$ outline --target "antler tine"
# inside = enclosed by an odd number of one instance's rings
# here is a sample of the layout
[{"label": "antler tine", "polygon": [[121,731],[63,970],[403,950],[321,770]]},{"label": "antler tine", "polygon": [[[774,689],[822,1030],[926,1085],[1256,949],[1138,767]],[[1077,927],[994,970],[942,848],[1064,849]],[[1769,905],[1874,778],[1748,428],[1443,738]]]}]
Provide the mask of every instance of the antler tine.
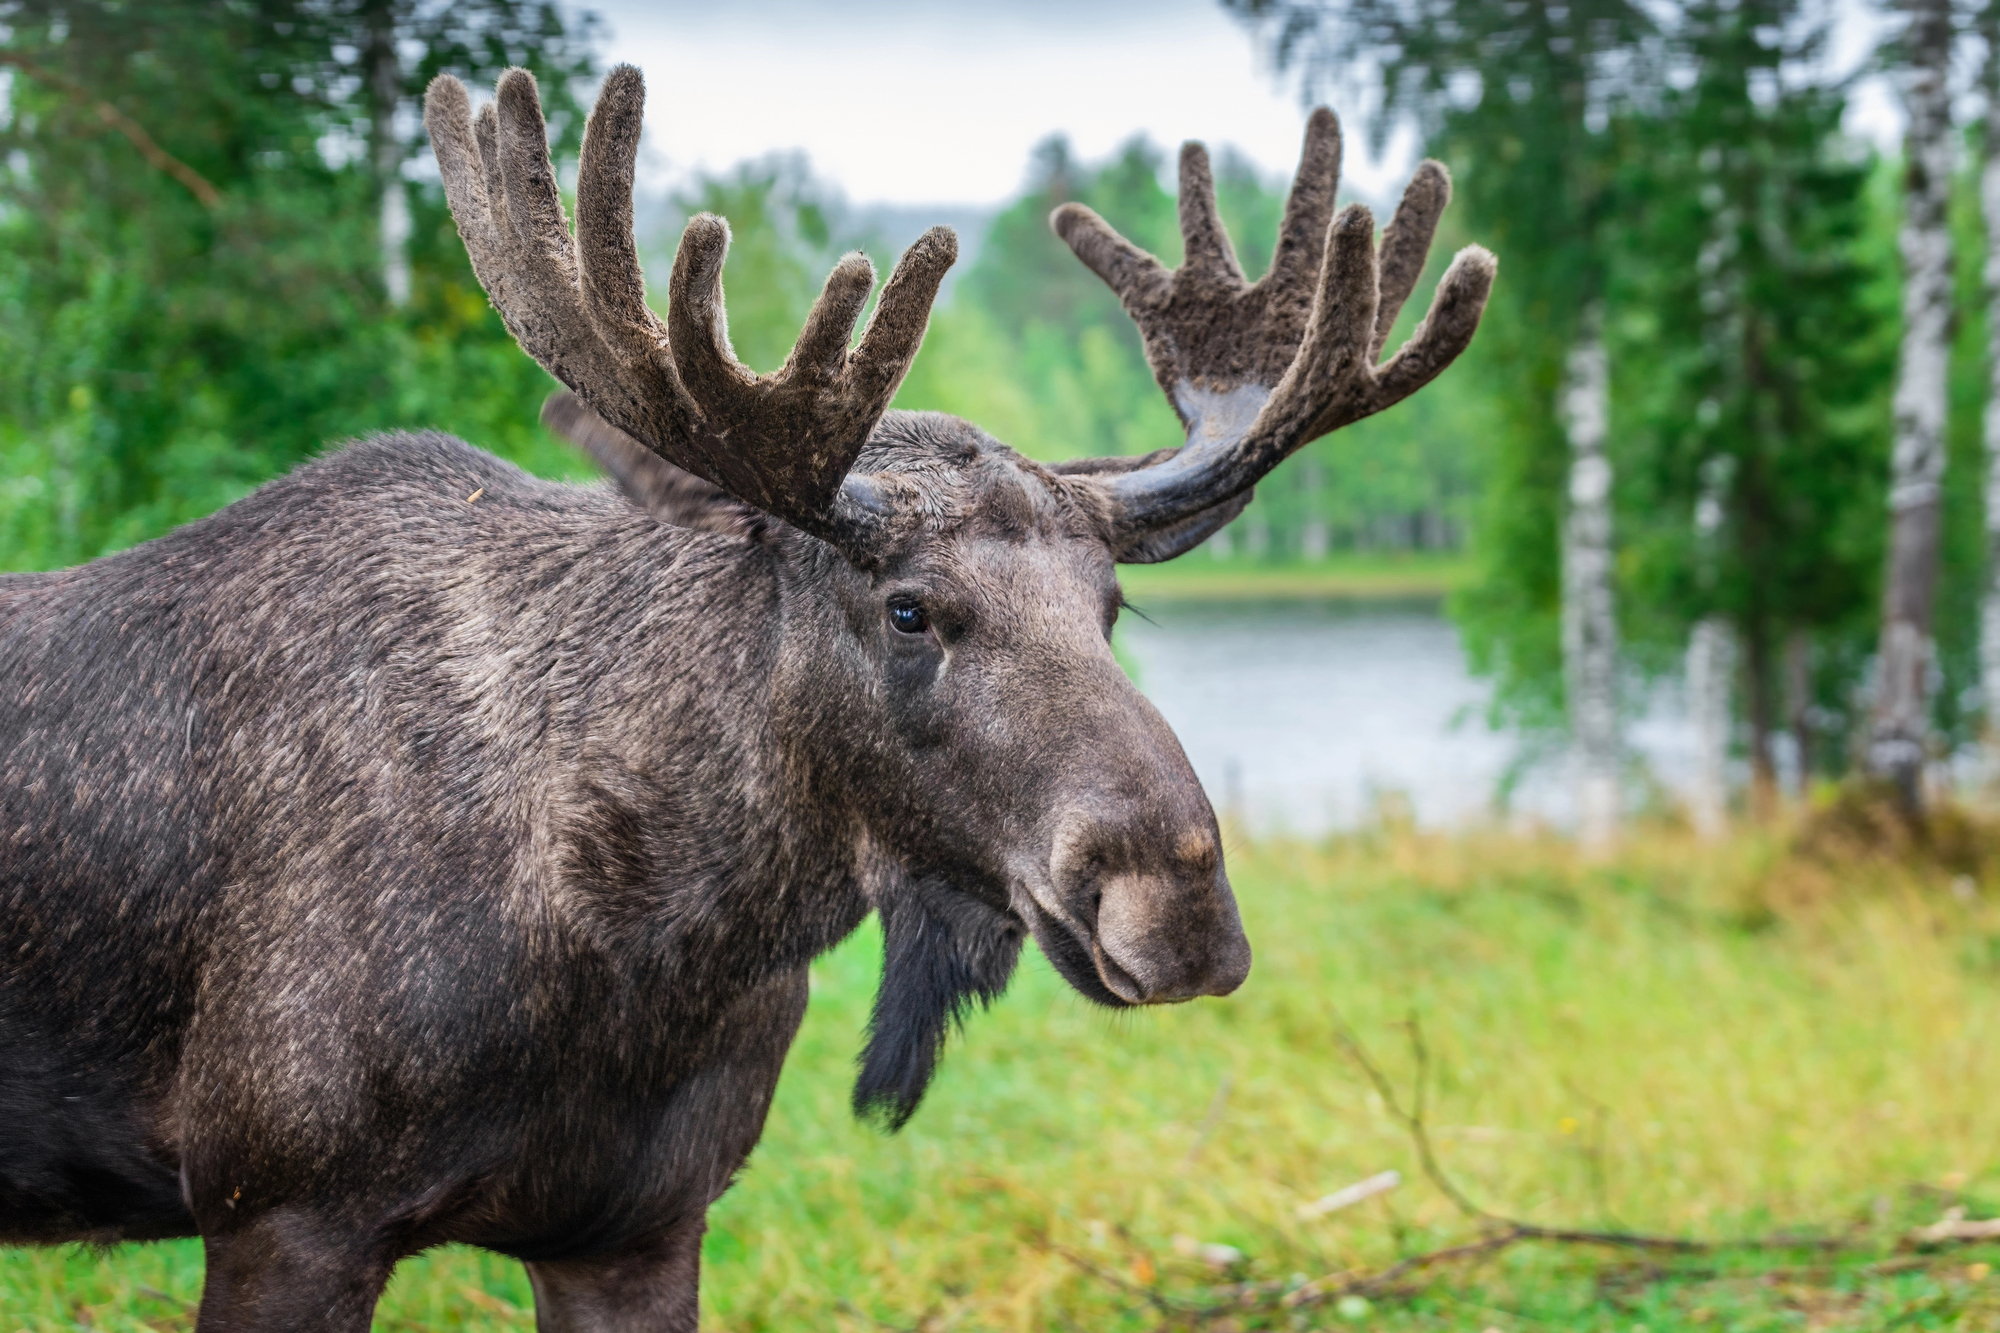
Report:
[{"label": "antler tine", "polygon": [[1075,255],[1111,289],[1134,319],[1165,301],[1173,274],[1151,254],[1127,240],[1085,204],[1069,202],[1059,206],[1051,215],[1051,228],[1069,245]]},{"label": "antler tine", "polygon": [[1424,319],[1401,349],[1376,372],[1376,400],[1384,407],[1394,404],[1428,384],[1465,350],[1473,338],[1497,274],[1497,258],[1482,246],[1472,245],[1460,250],[1442,278]]},{"label": "antler tine", "polygon": [[1370,362],[1377,360],[1400,312],[1421,275],[1439,220],[1452,195],[1449,176],[1442,164],[1428,158],[1421,163],[1409,183],[1388,229],[1383,234],[1380,253],[1381,288],[1377,324],[1369,351]]},{"label": "antler tine", "polygon": [[1300,163],[1287,198],[1271,267],[1264,281],[1276,287],[1304,292],[1309,300],[1323,260],[1327,231],[1334,213],[1343,153],[1343,139],[1338,117],[1327,107],[1316,108],[1310,115],[1304,136]]},{"label": "antler tine", "polygon": [[644,80],[637,68],[624,64],[611,70],[587,121],[578,167],[576,247],[582,291],[595,330],[626,366],[652,367],[667,338],[665,326],[644,302],[644,281],[634,239],[633,198],[635,167],[643,116]]},{"label": "antler tine", "polygon": [[440,75],[428,87],[425,103],[425,124],[438,161],[448,203],[468,252],[476,277],[491,294],[507,285],[506,249],[487,182],[497,180],[489,150],[491,114],[481,114],[479,135],[475,137],[465,86],[452,75]]},{"label": "antler tine", "polygon": [[1081,259],[1112,286],[1140,328],[1154,373],[1188,428],[1188,445],[1160,462],[1095,478],[1119,502],[1120,558],[1145,560],[1186,548],[1184,542],[1152,540],[1217,506],[1236,505],[1260,477],[1310,440],[1397,402],[1438,374],[1471,341],[1495,272],[1492,256],[1474,246],[1461,254],[1443,280],[1426,319],[1402,351],[1377,369],[1384,341],[1420,276],[1451,187],[1447,172],[1435,161],[1420,165],[1377,249],[1371,213],[1356,204],[1331,219],[1342,149],[1339,121],[1324,107],[1310,117],[1271,269],[1257,284],[1244,285],[1218,221],[1206,153],[1193,143],[1183,150],[1180,211],[1189,260],[1171,274],[1080,205],[1064,205],[1050,221]]},{"label": "antler tine", "polygon": [[1365,205],[1351,204],[1334,219],[1312,318],[1296,359],[1274,391],[1240,450],[1260,475],[1313,436],[1309,428],[1321,418],[1366,399],[1372,389],[1368,351],[1375,335],[1381,299],[1373,215]]},{"label": "antler tine", "polygon": [[534,80],[524,69],[507,72],[474,127],[464,87],[446,75],[433,82],[425,112],[454,214],[481,280],[521,346],[607,422],[675,464],[762,510],[830,541],[863,563],[894,506],[893,486],[846,476],[916,353],[943,273],[956,258],[956,238],[945,228],[933,229],[904,255],[857,350],[848,342],[874,284],[874,269],[864,255],[851,255],[835,267],[786,366],[761,378],[737,362],[728,345],[720,275],[729,240],[726,223],[704,214],[690,221],[675,260],[665,322],[648,309],[632,228],[632,187],[645,90],[638,70],[622,65],[612,70],[587,125],[578,180],[578,223],[573,241],[563,211]]},{"label": "antler tine", "polygon": [[948,226],[931,227],[904,252],[884,289],[878,305],[849,361],[849,378],[861,400],[887,407],[914,359],[927,327],[929,311],[945,275],[958,258],[957,236]]},{"label": "antler tine", "polygon": [[1221,218],[1211,167],[1205,145],[1191,140],[1183,145],[1180,156],[1178,212],[1184,247],[1183,271],[1203,273],[1211,280],[1225,285],[1243,285],[1243,274]]},{"label": "antler tine", "polygon": [[511,70],[501,80],[495,102],[482,109],[475,131],[464,86],[449,75],[438,76],[426,94],[426,119],[450,205],[478,277],[522,348],[568,386],[598,398],[617,383],[600,363],[594,337],[576,305],[575,276],[559,196],[556,192],[533,77],[523,70]]}]

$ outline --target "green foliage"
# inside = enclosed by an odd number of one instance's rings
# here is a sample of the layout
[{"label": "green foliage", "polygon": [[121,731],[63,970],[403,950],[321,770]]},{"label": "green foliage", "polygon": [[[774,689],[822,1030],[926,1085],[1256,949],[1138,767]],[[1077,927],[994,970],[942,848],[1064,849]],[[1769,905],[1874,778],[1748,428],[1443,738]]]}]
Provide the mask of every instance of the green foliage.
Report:
[{"label": "green foliage", "polygon": [[[436,189],[414,188],[413,301],[405,312],[388,309],[378,284],[378,182],[356,151],[365,114],[351,61],[357,16],[340,7],[275,0],[239,5],[14,2],[0,8],[12,53],[34,67],[12,70],[0,140],[0,434],[0,568],[61,566],[137,541],[216,508],[338,439],[395,426],[443,425],[549,466],[559,461],[531,424],[548,379],[520,356],[476,286]],[[580,126],[565,80],[588,69],[552,5],[486,0],[413,16],[396,30],[423,52],[409,67],[410,91],[441,68],[489,82],[505,64],[526,63],[545,74],[558,128],[574,138]],[[107,99],[220,191],[212,210],[105,126],[95,107]]]},{"label": "green foliage", "polygon": [[[1871,650],[1883,550],[1890,380],[1896,352],[1896,272],[1886,244],[1895,220],[1869,186],[1880,179],[1870,156],[1838,133],[1844,100],[1835,89],[1781,84],[1779,69],[1805,60],[1819,34],[1799,24],[1796,4],[1776,2],[1688,5],[1675,38],[1689,83],[1665,91],[1658,111],[1632,126],[1633,151],[1621,175],[1627,207],[1616,238],[1612,348],[1619,423],[1612,454],[1619,474],[1622,628],[1632,659],[1660,671],[1676,669],[1695,621],[1720,614],[1737,630],[1753,760],[1769,774],[1768,735],[1783,728],[1784,705],[1811,707],[1810,751],[1831,771],[1843,768],[1859,671]],[[1811,700],[1784,700],[1781,663],[1788,641],[1807,648],[1815,686]]]},{"label": "green foliage", "polygon": [[[1601,308],[1613,363],[1611,454],[1616,467],[1619,621],[1628,665],[1649,676],[1678,671],[1691,624],[1712,613],[1734,623],[1746,665],[1739,697],[1752,756],[1769,763],[1768,736],[1803,715],[1811,756],[1826,770],[1840,769],[1872,659],[1886,515],[1888,401],[1898,327],[1897,176],[1840,132],[1847,87],[1811,82],[1827,37],[1824,14],[1795,0],[1639,6],[1615,0],[1570,5],[1486,4],[1471,0],[1225,0],[1308,90],[1378,94],[1377,135],[1400,118],[1415,124],[1455,172],[1454,223],[1501,255],[1501,272],[1480,338],[1439,387],[1475,403],[1489,457],[1472,537],[1481,576],[1452,601],[1475,668],[1495,677],[1497,716],[1551,733],[1563,728],[1560,541],[1569,458],[1554,404],[1582,312]],[[1980,226],[1969,179],[1954,218],[1961,281],[1937,637],[1943,688],[1934,694],[1936,722],[1953,742],[1971,735],[1983,549],[1979,410],[1987,394]],[[1802,697],[1780,685],[1785,653],[1803,648],[1808,670]],[[1694,519],[1704,491],[1719,505],[1720,527],[1703,537]]]},{"label": "green foliage", "polygon": [[[425,7],[398,0],[273,0],[220,10],[99,0],[81,7],[17,0],[0,6],[13,51],[51,72],[47,80],[16,74],[0,129],[0,234],[0,568],[50,567],[84,560],[206,513],[333,443],[369,431],[427,425],[455,432],[537,470],[577,476],[587,468],[534,424],[549,379],[515,348],[474,282],[436,185],[397,180],[411,207],[411,301],[396,309],[383,298],[378,231],[381,179],[368,158],[381,111],[364,86],[364,51],[385,30],[398,38],[405,117],[431,76],[450,69],[480,87],[513,62],[538,69],[559,159],[574,151],[582,119],[570,85],[589,70],[590,25],[536,0]],[[1059,138],[1038,149],[1030,188],[997,218],[934,324],[898,404],[958,412],[1036,458],[1142,453],[1179,444],[1180,429],[1116,300],[1048,230],[1053,205],[1081,198],[1171,264],[1180,256],[1176,204],[1159,150],[1136,140],[1105,163],[1079,163]],[[1309,451],[1265,482],[1232,547],[1271,562],[1348,548],[1454,547],[1462,540],[1479,474],[1462,440],[1481,434],[1486,402],[1446,385]],[[698,210],[726,216],[734,235],[726,276],[732,340],[740,357],[762,372],[781,365],[826,272],[842,250],[868,248],[885,271],[895,257],[800,157],[770,157],[695,182],[645,225],[640,241],[654,273],[667,270],[683,218]],[[1283,190],[1228,150],[1218,154],[1218,193],[1247,272],[1261,272],[1274,246]],[[212,211],[103,125],[78,89],[100,90],[221,191]],[[400,149],[420,163],[421,142]]]}]

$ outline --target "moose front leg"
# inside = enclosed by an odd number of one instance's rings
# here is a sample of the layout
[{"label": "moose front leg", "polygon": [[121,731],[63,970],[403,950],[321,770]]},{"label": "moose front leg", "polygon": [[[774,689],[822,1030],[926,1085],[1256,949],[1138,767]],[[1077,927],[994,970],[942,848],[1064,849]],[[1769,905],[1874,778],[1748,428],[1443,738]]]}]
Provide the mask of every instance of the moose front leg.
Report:
[{"label": "moose front leg", "polygon": [[350,1229],[338,1227],[300,1210],[278,1207],[227,1233],[205,1236],[206,1280],[195,1333],[248,1333],[283,1329],[290,1333],[365,1333],[393,1265],[389,1256],[371,1252]]},{"label": "moose front leg", "polygon": [[624,1333],[643,1329],[648,1333],[695,1333],[698,1322],[698,1286],[700,1247],[706,1219],[698,1218],[615,1254],[573,1260],[529,1262],[526,1266],[535,1296],[538,1333]]}]

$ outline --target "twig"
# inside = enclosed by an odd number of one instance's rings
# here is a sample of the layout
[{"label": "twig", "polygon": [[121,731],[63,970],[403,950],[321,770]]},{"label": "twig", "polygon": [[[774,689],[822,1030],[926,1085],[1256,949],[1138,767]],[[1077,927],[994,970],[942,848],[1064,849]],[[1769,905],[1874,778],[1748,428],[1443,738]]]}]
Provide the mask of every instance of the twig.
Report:
[{"label": "twig", "polygon": [[0,51],[0,64],[17,68],[36,80],[59,89],[90,105],[100,120],[123,135],[154,167],[180,181],[204,206],[213,209],[221,202],[217,188],[192,167],[164,150],[143,127],[108,101],[96,98],[84,85],[35,63],[17,54]]},{"label": "twig", "polygon": [[1052,1242],[1043,1242],[1048,1250],[1094,1278],[1139,1298],[1164,1316],[1183,1316],[1208,1317],[1227,1307],[1208,1304],[1161,1292],[1155,1285],[1137,1283],[1101,1266],[1065,1246]]},{"label": "twig", "polygon": [[1592,1135],[1584,1153],[1590,1168],[1593,1196],[1600,1222],[1611,1223],[1616,1222],[1609,1204],[1608,1176],[1605,1158],[1605,1140],[1610,1115],[1609,1108],[1581,1089],[1567,1078],[1561,1080],[1565,1089],[1572,1096],[1589,1105],[1592,1111]]},{"label": "twig", "polygon": [[[1246,1281],[1208,1290],[1221,1299],[1204,1302],[1163,1292],[1156,1284],[1137,1283],[1041,1236],[1038,1243],[1090,1276],[1141,1299],[1170,1323],[1177,1319],[1205,1323],[1233,1312],[1271,1308],[1294,1309],[1354,1295],[1379,1297],[1416,1291],[1406,1280],[1448,1264],[1491,1257],[1522,1243],[1581,1245],[1677,1256],[1710,1255],[1733,1251],[1793,1252],[1809,1250],[1832,1254],[1860,1248],[1853,1236],[1802,1236],[1785,1233],[1715,1240],[1624,1231],[1545,1226],[1494,1213],[1474,1202],[1445,1171],[1436,1154],[1427,1123],[1430,1055],[1419,1018],[1413,1013],[1405,1022],[1415,1066],[1415,1080],[1408,1105],[1344,1020],[1334,1014],[1337,1041],[1379,1094],[1389,1114],[1409,1134],[1427,1179],[1468,1218],[1489,1229],[1477,1239],[1407,1256],[1375,1272],[1335,1272],[1307,1282]],[[1975,1223],[1979,1236],[1940,1235],[1939,1239],[1987,1239],[1986,1228]],[[1887,1260],[1877,1265],[1884,1272],[1899,1271],[1905,1260]]]},{"label": "twig", "polygon": [[1412,1011],[1405,1023],[1416,1064],[1414,1109],[1406,1112],[1392,1084],[1367,1053],[1354,1032],[1336,1010],[1334,1017],[1336,1038],[1347,1055],[1367,1075],[1390,1114],[1413,1139],[1425,1176],[1457,1207],[1474,1220],[1495,1221],[1494,1215],[1471,1201],[1443,1171],[1435,1156],[1425,1121],[1429,1055],[1418,1016]]},{"label": "twig", "polygon": [[1379,1092],[1390,1114],[1410,1135],[1426,1177],[1471,1220],[1496,1226],[1509,1243],[1528,1240],[1695,1254],[1732,1250],[1839,1250],[1851,1248],[1849,1240],[1836,1237],[1802,1237],[1780,1233],[1766,1236],[1716,1240],[1702,1240],[1623,1231],[1540,1226],[1497,1214],[1473,1202],[1444,1171],[1434,1150],[1425,1117],[1430,1056],[1419,1019],[1414,1012],[1405,1020],[1416,1068],[1411,1110],[1405,1110],[1391,1083],[1338,1013],[1334,1014],[1338,1041]]},{"label": "twig", "polygon": [[1219,1084],[1193,1142],[1187,1151],[1183,1160],[1183,1167],[1191,1165],[1214,1131],[1221,1119],[1233,1087],[1232,1075],[1225,1074]]}]

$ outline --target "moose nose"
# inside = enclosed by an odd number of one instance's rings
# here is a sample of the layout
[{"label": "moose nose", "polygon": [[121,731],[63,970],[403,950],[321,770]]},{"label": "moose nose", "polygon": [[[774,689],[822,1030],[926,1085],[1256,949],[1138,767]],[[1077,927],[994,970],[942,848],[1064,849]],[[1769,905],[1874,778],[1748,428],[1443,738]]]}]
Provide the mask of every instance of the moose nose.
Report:
[{"label": "moose nose", "polygon": [[1101,982],[1120,999],[1132,1004],[1168,1003],[1233,992],[1249,974],[1251,952],[1221,860],[1213,827],[1189,829],[1170,840],[1132,836],[1132,829],[1093,827],[1094,837],[1063,839],[1072,855],[1058,855],[1056,885],[1091,932],[1090,953]]}]

